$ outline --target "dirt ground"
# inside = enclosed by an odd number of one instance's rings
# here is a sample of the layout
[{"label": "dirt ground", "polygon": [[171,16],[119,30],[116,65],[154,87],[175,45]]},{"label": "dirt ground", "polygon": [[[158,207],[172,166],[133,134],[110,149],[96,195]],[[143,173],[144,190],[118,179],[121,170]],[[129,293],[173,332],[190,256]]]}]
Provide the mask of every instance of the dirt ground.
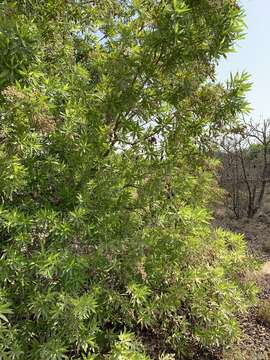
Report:
[{"label": "dirt ground", "polygon": [[238,347],[228,351],[222,360],[270,360],[270,320],[267,325],[258,315],[260,312],[260,307],[264,302],[269,303],[269,320],[270,318],[270,208],[270,200],[265,207],[252,219],[235,219],[223,209],[219,208],[216,212],[216,218],[214,222],[214,226],[220,226],[227,229],[244,234],[247,240],[248,248],[253,255],[260,260],[262,264],[261,268],[255,275],[255,279],[260,289],[258,297],[258,305],[250,310],[249,314],[245,318],[241,318],[241,325],[243,333],[243,339]]}]

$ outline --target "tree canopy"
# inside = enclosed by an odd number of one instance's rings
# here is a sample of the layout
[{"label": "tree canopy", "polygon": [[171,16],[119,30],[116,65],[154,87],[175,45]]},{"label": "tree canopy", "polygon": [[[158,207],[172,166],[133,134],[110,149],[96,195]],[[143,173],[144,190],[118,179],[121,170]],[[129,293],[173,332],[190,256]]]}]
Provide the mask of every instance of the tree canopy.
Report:
[{"label": "tree canopy", "polygon": [[[237,124],[237,115],[249,109],[244,95],[249,86],[246,73],[231,78],[225,85],[215,82],[215,68],[220,58],[232,50],[235,42],[243,37],[243,11],[235,0],[45,0],[0,1],[0,91],[0,237],[1,265],[0,280],[0,358],[5,359],[57,360],[62,359],[149,359],[167,353],[175,354],[176,358],[191,357],[198,351],[223,347],[238,337],[239,329],[235,314],[245,310],[252,298],[253,288],[239,280],[239,275],[251,266],[241,236],[210,228],[211,213],[206,208],[218,191],[214,175],[215,162],[210,159],[213,139]],[[151,354],[152,342],[157,344],[156,355]]]}]

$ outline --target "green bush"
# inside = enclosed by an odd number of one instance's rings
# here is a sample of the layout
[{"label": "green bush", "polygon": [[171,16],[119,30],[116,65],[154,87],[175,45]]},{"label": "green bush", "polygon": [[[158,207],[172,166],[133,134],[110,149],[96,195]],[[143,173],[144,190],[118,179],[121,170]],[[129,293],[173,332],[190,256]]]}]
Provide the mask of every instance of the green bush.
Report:
[{"label": "green bush", "polygon": [[94,359],[150,359],[150,339],[155,338],[164,359],[172,357],[193,356],[198,349],[215,349],[228,344],[238,336],[239,330],[235,314],[245,311],[253,296],[253,287],[238,281],[239,275],[251,267],[242,237],[224,231],[211,229],[208,205],[218,191],[213,173],[216,163],[209,159],[213,138],[235,126],[237,114],[248,109],[243,93],[249,88],[246,74],[231,79],[226,86],[213,83],[215,63],[233,47],[234,41],[242,37],[242,11],[234,1],[160,1],[148,0],[120,1],[38,1],[1,1],[0,37],[8,58],[0,60],[1,82],[0,113],[0,234],[1,238],[0,283],[0,358],[25,360]]}]

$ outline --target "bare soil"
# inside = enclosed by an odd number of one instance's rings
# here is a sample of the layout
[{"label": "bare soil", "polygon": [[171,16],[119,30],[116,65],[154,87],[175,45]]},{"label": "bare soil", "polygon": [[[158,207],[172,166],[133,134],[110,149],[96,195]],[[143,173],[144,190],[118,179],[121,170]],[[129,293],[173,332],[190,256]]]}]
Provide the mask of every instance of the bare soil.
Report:
[{"label": "bare soil", "polygon": [[247,240],[248,248],[251,254],[255,256],[260,261],[262,265],[259,271],[253,274],[253,280],[255,280],[259,288],[258,301],[258,305],[249,310],[249,314],[245,317],[240,319],[243,333],[243,338],[238,347],[230,350],[223,356],[223,360],[270,360],[270,325],[265,324],[258,316],[258,309],[261,300],[270,300],[270,219],[268,208],[263,210],[253,219],[234,219],[226,214],[224,209],[219,209],[216,213],[216,218],[214,222],[214,226],[220,226],[227,229],[244,234]]}]

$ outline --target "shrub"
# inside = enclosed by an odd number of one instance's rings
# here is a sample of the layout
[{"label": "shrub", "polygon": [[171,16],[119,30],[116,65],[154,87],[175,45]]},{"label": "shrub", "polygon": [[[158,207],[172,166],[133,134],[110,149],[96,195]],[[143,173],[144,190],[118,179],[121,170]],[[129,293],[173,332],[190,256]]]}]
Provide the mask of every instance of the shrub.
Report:
[{"label": "shrub", "polygon": [[270,302],[267,300],[260,300],[257,305],[257,317],[259,321],[260,321],[269,327],[270,327]]},{"label": "shrub", "polygon": [[235,40],[242,36],[242,10],[232,1],[92,1],[1,1],[0,33],[11,57],[1,60],[0,137],[0,178],[1,294],[0,357],[4,359],[54,360],[63,359],[124,358],[149,359],[147,335],[160,338],[160,355],[193,356],[197,349],[223,347],[240,334],[235,314],[245,310],[252,299],[253,288],[238,281],[238,276],[251,266],[245,250],[244,240],[238,235],[210,228],[211,215],[206,208],[217,192],[213,171],[215,164],[209,157],[214,137],[234,126],[236,115],[247,108],[244,94],[248,87],[246,74],[231,79],[226,86],[212,83],[216,61],[231,49]]}]

